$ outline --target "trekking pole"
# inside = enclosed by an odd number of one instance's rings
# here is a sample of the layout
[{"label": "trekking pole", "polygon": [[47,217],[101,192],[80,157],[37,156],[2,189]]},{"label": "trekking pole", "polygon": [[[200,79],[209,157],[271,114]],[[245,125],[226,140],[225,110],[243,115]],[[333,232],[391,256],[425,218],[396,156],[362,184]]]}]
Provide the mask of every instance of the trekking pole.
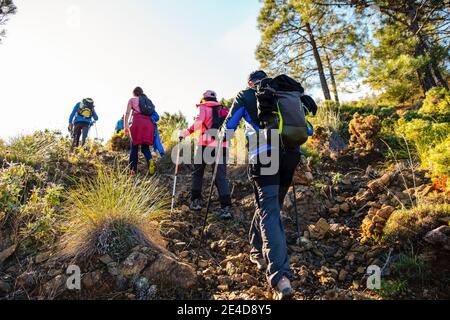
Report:
[{"label": "trekking pole", "polygon": [[94,123],[96,135],[96,140],[98,140],[98,134],[97,125],[95,121]]},{"label": "trekking pole", "polygon": [[[178,147],[178,150],[175,167],[175,171],[174,178],[172,194],[171,209],[170,213],[172,214],[174,209],[175,199],[176,190],[177,180],[179,172],[179,168],[180,156],[181,149],[179,145]],[[180,138],[179,140],[180,144],[182,142],[182,138]]]},{"label": "trekking pole", "polygon": [[224,136],[219,133],[219,141],[214,167],[212,179],[209,191],[208,199],[207,203],[205,216],[204,219],[203,226],[200,237],[200,241],[199,248],[197,252],[197,260],[196,264],[198,265],[200,254],[200,250],[204,241],[205,239],[206,241],[205,232],[206,230],[208,217],[211,204],[212,195],[215,182],[217,174],[222,148],[223,140]]},{"label": "trekking pole", "polygon": [[299,240],[301,237],[301,233],[299,221],[299,213],[297,204],[296,187],[295,180],[293,180],[292,184],[293,188],[294,206],[294,208],[296,216],[296,225],[298,237]]}]

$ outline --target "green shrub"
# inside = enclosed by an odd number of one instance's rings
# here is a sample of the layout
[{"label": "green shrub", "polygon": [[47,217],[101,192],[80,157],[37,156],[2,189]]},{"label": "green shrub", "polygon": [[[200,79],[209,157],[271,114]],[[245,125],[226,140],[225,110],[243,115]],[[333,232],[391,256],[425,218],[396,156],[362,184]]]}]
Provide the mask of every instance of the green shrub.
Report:
[{"label": "green shrub", "polygon": [[62,216],[58,213],[58,209],[62,201],[63,187],[58,185],[50,184],[45,189],[35,188],[32,193],[27,203],[21,209],[16,220],[16,226],[18,230],[17,241],[25,252],[34,252],[40,249],[47,249],[55,243],[60,232],[60,228],[59,224],[61,220]]},{"label": "green shrub", "polygon": [[381,285],[381,289],[377,291],[381,298],[386,299],[392,299],[399,298],[397,297],[407,291],[408,287],[408,284],[406,280],[382,280]]},{"label": "green shrub", "polygon": [[433,205],[427,204],[423,204],[411,209],[398,210],[393,213],[388,220],[383,231],[383,236],[382,240],[386,242],[393,242],[401,240],[406,240],[414,238],[419,238],[424,236],[426,232],[438,226],[440,218],[449,217],[450,215],[450,204],[439,204]]},{"label": "green shrub", "polygon": [[331,129],[336,132],[342,131],[343,125],[341,118],[340,111],[339,107],[335,103],[331,101],[325,101],[319,106],[317,115],[310,119],[311,123],[316,127],[321,127]]},{"label": "green shrub", "polygon": [[3,157],[12,162],[22,163],[34,166],[45,163],[51,160],[49,155],[53,155],[57,147],[60,138],[57,134],[46,131],[47,132],[37,132],[31,135],[26,135],[13,138],[10,142]]},{"label": "green shrub", "polygon": [[442,88],[432,88],[427,94],[422,107],[419,112],[419,114],[434,116],[445,116],[450,115],[450,91]]},{"label": "green shrub", "polygon": [[312,144],[313,143],[308,142],[308,143],[301,147],[301,151],[302,155],[306,157],[310,162],[313,166],[315,166],[320,163],[320,155],[318,151],[316,150]]},{"label": "green shrub", "polygon": [[450,176],[450,135],[443,142],[439,144],[434,148],[428,151],[427,156],[427,160],[428,166],[435,176]]},{"label": "green shrub", "polygon": [[[396,135],[405,139],[410,146],[417,152],[418,157],[424,168],[432,170],[438,169],[437,171],[432,173],[438,174],[446,169],[441,167],[441,165],[446,158],[448,151],[444,150],[442,155],[439,156],[432,150],[439,145],[441,151],[447,145],[443,142],[447,137],[450,131],[450,123],[434,123],[430,121],[422,119],[415,119],[409,122],[404,119],[400,119],[395,130]],[[436,163],[433,161],[439,161]]]},{"label": "green shrub", "polygon": [[32,189],[34,184],[35,186],[43,182],[43,176],[35,172],[33,168],[25,165],[12,165],[0,171],[0,212],[5,212],[8,216],[16,213],[19,209],[22,203],[26,202],[28,195],[28,190]]},{"label": "green shrub", "polygon": [[386,146],[384,154],[386,159],[390,160],[409,159],[410,155],[410,151],[403,138],[396,134],[398,123],[398,119],[393,117],[389,117],[382,120],[381,131],[380,129],[379,137],[385,144]]},{"label": "green shrub", "polygon": [[157,125],[160,133],[161,140],[167,150],[171,149],[178,141],[178,137],[177,132],[182,129],[187,129],[188,123],[184,115],[180,112],[175,114],[171,114],[166,111],[161,117]]},{"label": "green shrub", "polygon": [[123,130],[118,133],[115,133],[107,144],[108,149],[111,151],[117,151],[115,152],[124,151],[129,151],[131,141],[129,136],[125,135],[125,133]]},{"label": "green shrub", "polygon": [[410,110],[403,115],[403,119],[407,122],[409,122],[415,119],[423,119],[423,118],[419,113],[418,111]]},{"label": "green shrub", "polygon": [[343,178],[344,180],[344,175],[340,173],[335,173],[332,177],[332,182],[334,186],[338,186],[341,182],[342,184]]},{"label": "green shrub", "polygon": [[405,280],[409,283],[413,283],[419,281],[423,281],[427,278],[428,274],[428,269],[425,263],[416,255],[412,253],[409,254],[401,253],[398,260],[393,266],[393,274],[395,278],[401,280]]},{"label": "green shrub", "polygon": [[388,106],[375,104],[366,102],[364,100],[356,102],[345,103],[340,106],[341,114],[343,114],[345,118],[351,119],[354,113],[358,113],[363,116],[375,115],[381,118],[393,116],[396,112],[395,107]]}]

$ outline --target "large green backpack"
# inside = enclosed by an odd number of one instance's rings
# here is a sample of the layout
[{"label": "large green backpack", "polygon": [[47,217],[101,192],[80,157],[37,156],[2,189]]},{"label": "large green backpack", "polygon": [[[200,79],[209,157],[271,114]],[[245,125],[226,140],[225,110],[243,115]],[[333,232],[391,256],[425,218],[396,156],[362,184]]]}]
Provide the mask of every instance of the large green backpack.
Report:
[{"label": "large green backpack", "polygon": [[311,128],[306,118],[306,114],[310,112],[314,114],[317,110],[317,105],[315,110],[310,110],[302,101],[304,94],[304,90],[300,83],[285,75],[282,75],[272,79],[268,78],[263,80],[257,85],[256,90],[258,110],[258,117],[260,121],[260,126],[264,129],[276,129],[279,133],[281,142],[284,147],[291,148],[296,148],[306,143],[310,135]]}]

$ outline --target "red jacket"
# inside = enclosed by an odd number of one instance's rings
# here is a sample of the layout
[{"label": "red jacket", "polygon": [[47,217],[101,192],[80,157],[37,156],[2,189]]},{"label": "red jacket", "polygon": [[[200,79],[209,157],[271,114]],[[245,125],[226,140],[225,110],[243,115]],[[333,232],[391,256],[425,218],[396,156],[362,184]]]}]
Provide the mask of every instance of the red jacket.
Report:
[{"label": "red jacket", "polygon": [[[207,102],[202,104],[197,105],[199,111],[199,115],[197,116],[193,125],[187,129],[184,135],[185,137],[191,135],[196,131],[200,131],[200,135],[199,139],[198,144],[202,146],[208,146],[217,147],[217,142],[206,132],[211,128],[213,124],[213,109],[217,108],[221,108],[220,113],[221,117],[225,118],[228,114],[228,110],[223,108],[221,104],[217,102]],[[223,145],[224,147],[228,147],[227,141]]]}]

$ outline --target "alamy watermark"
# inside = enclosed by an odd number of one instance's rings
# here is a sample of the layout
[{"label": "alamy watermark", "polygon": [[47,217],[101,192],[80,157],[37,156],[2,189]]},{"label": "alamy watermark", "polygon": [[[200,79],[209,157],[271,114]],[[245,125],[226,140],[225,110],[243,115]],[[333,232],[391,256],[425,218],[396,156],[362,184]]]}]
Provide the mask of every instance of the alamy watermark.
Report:
[{"label": "alamy watermark", "polygon": [[81,270],[79,266],[75,265],[71,265],[67,268],[66,273],[68,276],[66,283],[66,285],[67,289],[72,291],[75,290],[81,290]]},{"label": "alamy watermark", "polygon": [[[223,164],[259,164],[261,169],[261,175],[274,175],[279,171],[280,161],[280,152],[278,152],[282,147],[278,130],[262,130],[243,138],[233,130],[228,130],[224,133],[220,132],[216,129],[210,129],[203,133],[200,138],[200,143],[195,146],[191,143],[181,142],[176,145],[172,150],[171,157],[173,163],[176,163],[178,158],[180,164],[186,164],[188,165],[205,163],[211,165],[216,163]],[[235,137],[234,142],[234,148],[230,146],[231,137]]]},{"label": "alamy watermark", "polygon": [[381,288],[381,279],[382,271],[380,267],[376,265],[372,265],[367,268],[367,272],[366,274],[368,275],[367,282],[367,289],[372,290],[380,290]]}]

